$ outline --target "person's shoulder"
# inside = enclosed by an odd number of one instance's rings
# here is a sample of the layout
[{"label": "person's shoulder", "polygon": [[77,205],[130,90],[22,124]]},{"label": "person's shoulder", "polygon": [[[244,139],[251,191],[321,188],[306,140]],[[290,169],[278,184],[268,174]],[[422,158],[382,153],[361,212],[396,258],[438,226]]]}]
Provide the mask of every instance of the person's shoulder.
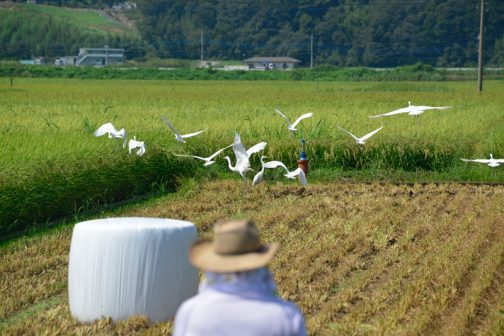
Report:
[{"label": "person's shoulder", "polygon": [[286,311],[288,313],[293,315],[296,314],[301,314],[301,312],[299,308],[295,303],[285,300],[278,298],[278,302],[280,306],[281,304],[282,309]]},{"label": "person's shoulder", "polygon": [[277,303],[282,312],[283,317],[284,317],[289,325],[292,331],[292,335],[306,335],[305,323],[303,314],[299,308],[295,303],[285,300],[278,298]]}]

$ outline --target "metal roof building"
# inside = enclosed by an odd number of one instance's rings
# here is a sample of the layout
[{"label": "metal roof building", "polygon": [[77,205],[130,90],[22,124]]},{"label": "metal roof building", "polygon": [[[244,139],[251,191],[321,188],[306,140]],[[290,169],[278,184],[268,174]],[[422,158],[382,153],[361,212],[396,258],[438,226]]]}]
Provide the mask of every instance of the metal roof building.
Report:
[{"label": "metal roof building", "polygon": [[241,61],[248,66],[250,70],[289,70],[293,69],[295,65],[301,62],[300,60],[290,57],[253,57]]}]

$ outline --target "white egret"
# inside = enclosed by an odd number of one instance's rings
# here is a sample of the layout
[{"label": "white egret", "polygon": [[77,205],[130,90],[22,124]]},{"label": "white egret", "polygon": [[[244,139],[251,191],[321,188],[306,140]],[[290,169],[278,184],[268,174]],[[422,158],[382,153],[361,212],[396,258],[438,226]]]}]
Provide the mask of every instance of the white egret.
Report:
[{"label": "white egret", "polygon": [[288,174],[288,172],[289,172],[287,168],[282,162],[278,161],[271,161],[264,163],[264,159],[268,157],[264,156],[261,156],[261,161],[262,169],[254,176],[252,184],[255,185],[260,184],[263,180],[264,172],[266,168],[271,169],[273,169],[279,167],[279,166],[284,168]]},{"label": "white egret", "polygon": [[[261,162],[263,167],[262,172],[265,168],[268,169],[273,169],[279,167],[283,168],[285,170],[286,174],[284,174],[284,176],[290,179],[298,178],[301,184],[305,187],[306,187],[307,183],[307,179],[305,174],[303,170],[300,168],[298,168],[290,172],[286,165],[280,161],[270,161],[265,163],[263,162],[263,158],[267,158],[263,156],[262,158],[261,156]],[[258,182],[253,185],[260,183],[261,182],[263,177],[260,171],[254,178],[254,182],[255,181],[257,177]]]},{"label": "white egret", "polygon": [[424,111],[429,110],[443,110],[451,108],[451,106],[434,107],[430,106],[419,106],[411,105],[411,101],[408,101],[408,107],[403,108],[379,115],[369,116],[371,118],[376,118],[384,116],[389,116],[403,113],[407,113],[408,115],[417,116],[423,113]]},{"label": "white egret", "polygon": [[355,135],[348,131],[340,127],[337,127],[341,130],[345,132],[355,139],[356,143],[360,145],[364,145],[366,140],[368,139],[383,128],[383,126],[361,137],[360,138],[355,136]]},{"label": "white egret", "polygon": [[286,121],[288,126],[288,130],[293,131],[291,132],[298,130],[294,127],[296,127],[298,123],[302,120],[313,116],[313,113],[308,113],[304,114],[299,117],[291,124],[289,120],[280,110],[276,108],[275,111],[283,117]]},{"label": "white egret", "polygon": [[211,160],[214,158],[226,149],[233,146],[233,144],[230,145],[225,147],[212,154],[211,156],[207,157],[203,157],[191,155],[176,154],[174,153],[175,156],[184,157],[192,157],[200,160],[205,161],[204,166],[208,166],[214,163],[215,161]]},{"label": "white egret", "polygon": [[245,173],[252,170],[250,167],[250,163],[249,159],[251,155],[260,151],[264,150],[267,144],[266,142],[261,142],[257,144],[246,150],[242,142],[239,134],[235,131],[235,138],[233,146],[233,150],[236,157],[236,161],[235,166],[232,166],[230,157],[226,156],[225,158],[228,162],[228,166],[231,171],[238,172],[245,179]]},{"label": "white egret", "polygon": [[112,123],[106,123],[99,127],[93,134],[94,136],[99,137],[108,134],[108,138],[122,138],[123,140],[123,148],[127,147],[126,146],[126,136],[127,138],[126,132],[124,128],[122,128],[118,131],[114,126]]},{"label": "white egret", "polygon": [[200,131],[192,133],[186,134],[180,134],[174,127],[169,120],[162,116],[162,119],[167,126],[175,133],[175,137],[178,142],[182,143],[186,143],[187,142],[183,139],[195,136],[204,132],[205,130]]},{"label": "white egret", "polygon": [[146,150],[144,141],[138,141],[136,140],[136,136],[134,136],[132,140],[131,138],[128,143],[128,147],[129,153],[130,155],[132,150],[138,148],[137,152],[135,153],[139,156],[140,156],[144,155]]},{"label": "white egret", "polygon": [[494,159],[492,154],[490,154],[490,159],[468,159],[460,158],[462,161],[467,162],[473,162],[486,164],[491,167],[497,167],[504,163],[504,159]]},{"label": "white egret", "polygon": [[304,186],[302,187],[306,187],[307,183],[307,179],[305,174],[303,170],[300,168],[298,168],[293,171],[286,174],[284,176],[290,179],[294,179],[297,175],[299,182]]}]

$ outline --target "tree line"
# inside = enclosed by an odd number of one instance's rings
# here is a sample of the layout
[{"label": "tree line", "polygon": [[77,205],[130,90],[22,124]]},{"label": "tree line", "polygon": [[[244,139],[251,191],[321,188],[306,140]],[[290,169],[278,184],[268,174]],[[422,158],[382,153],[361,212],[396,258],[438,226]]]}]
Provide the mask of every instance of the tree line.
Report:
[{"label": "tree line", "polygon": [[[255,56],[289,56],[300,59],[303,65],[309,65],[312,47],[315,64],[330,64],[340,66],[362,66],[385,67],[413,64],[419,61],[433,66],[452,67],[475,66],[477,62],[480,0],[298,0],[137,0],[136,22],[143,39],[142,43],[123,37],[109,37],[110,47],[126,47],[130,57],[142,57],[147,54],[164,58],[198,59],[201,55],[201,41],[203,35],[203,58],[208,59],[225,59],[240,60]],[[42,53],[49,57],[56,52],[60,55],[88,41],[91,46],[95,39],[104,39],[70,28],[60,23],[51,22],[49,18],[42,22],[23,22],[16,18],[1,18],[0,23],[0,43],[9,47],[0,49],[0,57]],[[504,8],[500,0],[488,0],[485,13],[485,65],[504,66]],[[94,8],[104,8],[122,1],[106,0],[39,0],[38,3]]]},{"label": "tree line", "polygon": [[[195,1],[179,0],[139,0],[138,5],[143,17],[139,25],[143,36],[163,57],[200,58],[201,31],[204,37],[204,56],[209,58],[242,59],[257,55],[268,56],[291,56],[302,60],[305,65],[309,64],[311,49],[311,37],[313,33],[313,51],[316,64],[326,63],[342,66],[354,66],[358,65],[382,67],[412,64],[418,61],[437,66],[474,66],[477,62],[477,52],[479,28],[479,0],[316,0],[308,1],[270,0],[199,0]],[[504,64],[504,8],[500,0],[487,0],[485,25],[486,63]]]}]

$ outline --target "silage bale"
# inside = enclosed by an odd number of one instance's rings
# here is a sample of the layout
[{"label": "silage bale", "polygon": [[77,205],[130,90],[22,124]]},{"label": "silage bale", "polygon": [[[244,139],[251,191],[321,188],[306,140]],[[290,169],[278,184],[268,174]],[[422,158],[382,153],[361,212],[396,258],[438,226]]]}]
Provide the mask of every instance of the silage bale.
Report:
[{"label": "silage bale", "polygon": [[196,229],[193,223],[178,220],[155,218],[108,218],[77,223],[73,231],[70,250],[68,284],[70,309],[73,316],[81,322],[89,322],[104,317],[110,317],[114,320],[122,320],[134,315],[147,315],[152,322],[164,321],[173,318],[178,307],[186,299],[196,294],[198,283],[198,271],[189,264],[187,256],[189,247],[197,237]]}]

